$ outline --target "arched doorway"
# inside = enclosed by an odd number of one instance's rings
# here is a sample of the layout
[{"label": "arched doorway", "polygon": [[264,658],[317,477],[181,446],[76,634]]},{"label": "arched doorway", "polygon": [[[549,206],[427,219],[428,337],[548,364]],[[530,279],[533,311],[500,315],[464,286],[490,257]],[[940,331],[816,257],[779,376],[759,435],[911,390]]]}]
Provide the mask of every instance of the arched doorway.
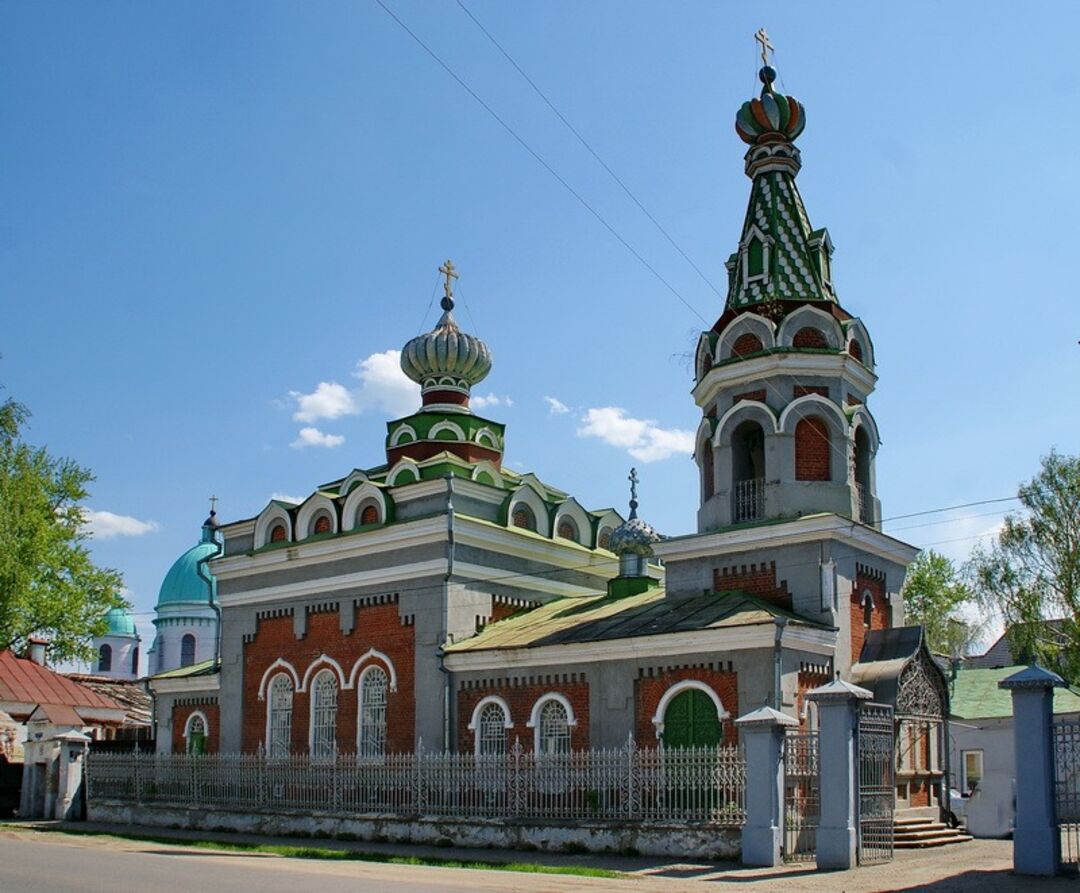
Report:
[{"label": "arched doorway", "polygon": [[715,746],[722,741],[722,727],[715,702],[707,693],[697,688],[689,688],[675,695],[667,706],[663,718],[662,744],[669,748]]},{"label": "arched doorway", "polygon": [[735,524],[764,518],[765,451],[763,428],[756,422],[748,420],[741,423],[732,434],[732,471],[733,493],[732,520]]}]

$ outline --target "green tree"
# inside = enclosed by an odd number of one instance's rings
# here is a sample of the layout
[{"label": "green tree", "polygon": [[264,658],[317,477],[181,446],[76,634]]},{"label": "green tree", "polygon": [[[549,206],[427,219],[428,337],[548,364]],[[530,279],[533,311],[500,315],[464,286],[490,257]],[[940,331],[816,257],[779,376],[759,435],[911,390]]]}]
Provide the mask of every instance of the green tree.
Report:
[{"label": "green tree", "polygon": [[[1024,512],[1006,516],[999,536],[989,547],[975,549],[968,570],[981,605],[988,612],[996,612],[1005,620],[1014,656],[1057,668],[1073,681],[1080,679],[1080,456],[1066,456],[1053,451],[1041,461],[1039,473],[1017,491]],[[1048,625],[1046,620],[1060,620],[1058,624]]]},{"label": "green tree", "polygon": [[0,405],[0,649],[11,648],[21,653],[29,636],[36,634],[50,639],[50,660],[57,661],[89,656],[91,636],[105,632],[104,613],[111,607],[125,605],[121,595],[122,577],[117,571],[95,566],[85,541],[89,538],[81,506],[88,494],[86,485],[94,479],[91,472],[70,459],[52,457],[46,449],[25,444],[21,431],[30,415],[26,407],[10,398]]},{"label": "green tree", "polygon": [[956,656],[965,655],[980,632],[979,625],[965,620],[961,613],[961,608],[974,602],[973,590],[960,578],[957,568],[949,558],[931,549],[920,553],[908,569],[903,590],[906,624],[923,626],[929,647],[935,652]]}]

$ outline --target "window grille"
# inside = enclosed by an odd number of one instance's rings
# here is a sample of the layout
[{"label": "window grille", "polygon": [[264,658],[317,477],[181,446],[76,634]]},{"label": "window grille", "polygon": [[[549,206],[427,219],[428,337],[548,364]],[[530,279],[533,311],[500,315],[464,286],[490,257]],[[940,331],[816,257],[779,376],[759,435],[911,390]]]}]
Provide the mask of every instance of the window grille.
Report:
[{"label": "window grille", "polygon": [[189,633],[184,635],[181,641],[181,659],[180,663],[181,667],[185,667],[190,666],[195,663],[195,659],[196,641],[195,636]]},{"label": "window grille", "polygon": [[268,755],[272,757],[283,757],[289,754],[291,747],[293,684],[287,674],[281,673],[274,677],[270,686],[270,713],[267,749]]},{"label": "window grille", "polygon": [[361,756],[373,757],[385,754],[386,736],[388,682],[387,674],[379,667],[375,666],[366,671],[362,677],[360,696],[360,729],[358,750]]},{"label": "window grille", "polygon": [[497,703],[489,703],[482,710],[479,718],[478,729],[479,746],[477,751],[481,755],[497,755],[506,753],[506,715],[501,705]]},{"label": "window grille", "polygon": [[316,677],[312,687],[312,712],[311,755],[316,758],[328,758],[334,755],[336,748],[336,728],[338,689],[338,681],[331,670],[323,670]]},{"label": "window grille", "polygon": [[206,739],[207,731],[206,724],[203,718],[200,714],[194,714],[189,718],[186,738],[187,748],[187,752],[191,754],[201,754],[205,753],[206,747]]},{"label": "window grille", "polygon": [[539,724],[539,745],[538,750],[541,755],[563,754],[570,752],[570,730],[566,708],[562,703],[556,700],[549,700],[541,709]]}]

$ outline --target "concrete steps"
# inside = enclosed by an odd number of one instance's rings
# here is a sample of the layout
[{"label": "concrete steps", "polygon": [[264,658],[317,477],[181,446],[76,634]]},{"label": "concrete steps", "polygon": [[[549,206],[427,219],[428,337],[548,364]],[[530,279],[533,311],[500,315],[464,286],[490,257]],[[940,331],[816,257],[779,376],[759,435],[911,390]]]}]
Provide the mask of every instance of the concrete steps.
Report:
[{"label": "concrete steps", "polygon": [[917,849],[937,847],[970,841],[972,837],[935,820],[927,818],[908,818],[904,819],[896,819],[894,823],[894,849]]}]

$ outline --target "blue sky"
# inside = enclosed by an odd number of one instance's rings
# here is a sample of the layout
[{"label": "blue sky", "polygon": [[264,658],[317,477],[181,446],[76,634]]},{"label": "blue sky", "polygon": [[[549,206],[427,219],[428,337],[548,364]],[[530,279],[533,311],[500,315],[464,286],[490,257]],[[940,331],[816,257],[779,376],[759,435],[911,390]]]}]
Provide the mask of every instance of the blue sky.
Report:
[{"label": "blue sky", "polygon": [[[701,323],[374,2],[4,4],[0,9],[0,295],[0,384],[34,411],[29,439],[90,466],[98,475],[89,506],[98,516],[97,558],[123,571],[137,611],[149,612],[170,561],[195,540],[212,492],[225,520],[254,515],[272,494],[307,495],[318,483],[381,461],[386,418],[403,398],[388,355],[435,318],[428,310],[440,262],[450,256],[461,272],[459,321],[490,343],[495,368],[478,393],[499,398],[483,411],[508,425],[507,461],[576,494],[587,506],[625,506],[628,465],[639,465],[643,513],[667,534],[693,529],[697,472],[680,447],[697,424],[688,363]],[[769,28],[784,89],[807,107],[800,186],[814,226],[828,226],[836,247],[833,270],[843,305],[865,321],[875,341],[880,383],[870,403],[883,435],[877,475],[885,517],[1012,494],[1051,446],[1077,452],[1080,313],[1074,270],[1080,185],[1070,169],[1080,136],[1072,36],[1080,22],[1076,4],[896,4],[716,3],[465,3],[718,287],[739,234],[749,187],[732,121],[739,104],[757,92],[755,29]],[[711,323],[723,303],[591,158],[455,2],[384,1]],[[962,556],[999,520],[993,506],[887,524],[899,536]],[[297,448],[304,427],[328,445]]]}]

